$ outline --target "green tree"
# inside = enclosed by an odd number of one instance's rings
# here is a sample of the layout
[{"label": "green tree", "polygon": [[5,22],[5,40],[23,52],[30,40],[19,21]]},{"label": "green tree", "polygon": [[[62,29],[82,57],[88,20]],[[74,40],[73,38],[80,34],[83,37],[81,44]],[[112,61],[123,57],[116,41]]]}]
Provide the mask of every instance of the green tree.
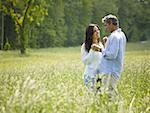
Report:
[{"label": "green tree", "polygon": [[131,41],[137,41],[142,40],[142,38],[148,39],[149,35],[148,34],[150,23],[150,17],[147,15],[150,15],[150,7],[149,9],[150,2],[147,0],[129,0],[131,1],[123,0],[119,0],[118,3],[118,13],[121,27],[122,27],[126,34],[130,42]]},{"label": "green tree", "polygon": [[81,5],[79,11],[78,9],[79,13],[78,18],[79,22],[77,28],[78,26],[77,33],[77,38],[76,45],[78,45],[82,43],[85,37],[85,30],[89,23],[91,23],[92,17],[93,3],[93,1],[92,0],[90,1],[85,0],[81,0]]},{"label": "green tree", "polygon": [[65,23],[67,26],[67,30],[66,34],[67,40],[65,42],[65,46],[69,46],[73,45],[72,46],[76,44],[77,38],[78,40],[77,31],[79,22],[78,15],[79,17],[79,12],[81,5],[81,0],[72,1],[70,0],[65,0],[65,10],[64,8],[65,12]]},{"label": "green tree", "polygon": [[64,46],[64,43],[66,39],[66,27],[64,17],[65,16],[64,13],[64,1],[62,0],[53,0],[49,1],[47,0],[48,6],[48,16],[46,16],[44,21],[43,21],[41,26],[40,27],[36,27],[38,32],[37,43],[39,47],[51,47],[58,46],[56,47]]},{"label": "green tree", "polygon": [[18,39],[20,47],[20,52],[21,54],[25,54],[26,53],[27,41],[27,30],[29,26],[29,24],[34,23],[40,24],[38,23],[44,19],[44,15],[48,14],[47,13],[46,4],[45,0],[20,0],[22,1],[18,0],[5,0],[4,2],[3,0],[2,6],[3,10],[6,14],[10,15],[15,23],[16,29],[16,31],[18,35]]}]

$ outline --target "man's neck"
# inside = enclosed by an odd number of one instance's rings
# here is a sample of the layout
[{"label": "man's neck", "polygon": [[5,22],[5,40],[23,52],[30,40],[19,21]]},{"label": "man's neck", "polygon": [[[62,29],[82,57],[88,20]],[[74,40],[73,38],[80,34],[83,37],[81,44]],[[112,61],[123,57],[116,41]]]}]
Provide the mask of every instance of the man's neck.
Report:
[{"label": "man's neck", "polygon": [[118,27],[116,26],[112,29],[111,33],[118,29]]}]

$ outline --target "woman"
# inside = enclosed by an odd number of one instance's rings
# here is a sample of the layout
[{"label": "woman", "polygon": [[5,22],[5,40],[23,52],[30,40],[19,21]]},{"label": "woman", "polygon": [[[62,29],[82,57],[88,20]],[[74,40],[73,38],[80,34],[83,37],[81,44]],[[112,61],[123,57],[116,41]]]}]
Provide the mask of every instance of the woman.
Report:
[{"label": "woman", "polygon": [[91,83],[90,88],[91,86],[91,91],[94,91],[94,86],[97,70],[97,68],[101,61],[102,55],[101,51],[103,48],[103,46],[100,40],[100,33],[99,26],[95,24],[90,24],[86,29],[86,34],[84,43],[82,44],[81,51],[82,57],[81,59],[85,66],[84,77],[84,84],[87,86],[89,82]]}]

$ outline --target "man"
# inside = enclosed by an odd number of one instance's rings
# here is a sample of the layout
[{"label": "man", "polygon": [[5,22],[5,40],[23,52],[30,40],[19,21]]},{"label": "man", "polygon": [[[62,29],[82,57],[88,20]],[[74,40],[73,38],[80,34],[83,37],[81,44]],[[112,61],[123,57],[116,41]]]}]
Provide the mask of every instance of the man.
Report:
[{"label": "man", "polygon": [[123,66],[123,62],[125,50],[126,42],[126,37],[124,33],[123,33],[119,27],[119,22],[116,16],[110,14],[110,15],[105,16],[102,20],[102,22],[103,22],[107,32],[109,33],[109,35],[106,42],[104,51],[103,49],[102,52],[102,54],[103,56],[101,64],[99,68],[100,74],[102,74],[102,84],[101,91],[106,93],[109,96],[111,96],[117,93],[117,87],[116,89],[117,82],[120,76],[121,71]]}]

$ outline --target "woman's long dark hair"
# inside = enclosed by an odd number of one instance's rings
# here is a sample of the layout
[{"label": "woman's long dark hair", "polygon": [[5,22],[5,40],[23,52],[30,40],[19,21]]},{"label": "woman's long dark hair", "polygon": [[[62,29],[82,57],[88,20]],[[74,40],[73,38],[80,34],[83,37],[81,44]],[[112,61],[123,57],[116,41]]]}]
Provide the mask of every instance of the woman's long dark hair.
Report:
[{"label": "woman's long dark hair", "polygon": [[85,43],[85,49],[88,53],[91,47],[92,43],[93,40],[92,37],[95,31],[94,30],[94,26],[97,26],[99,30],[99,26],[96,24],[90,24],[86,29]]}]

